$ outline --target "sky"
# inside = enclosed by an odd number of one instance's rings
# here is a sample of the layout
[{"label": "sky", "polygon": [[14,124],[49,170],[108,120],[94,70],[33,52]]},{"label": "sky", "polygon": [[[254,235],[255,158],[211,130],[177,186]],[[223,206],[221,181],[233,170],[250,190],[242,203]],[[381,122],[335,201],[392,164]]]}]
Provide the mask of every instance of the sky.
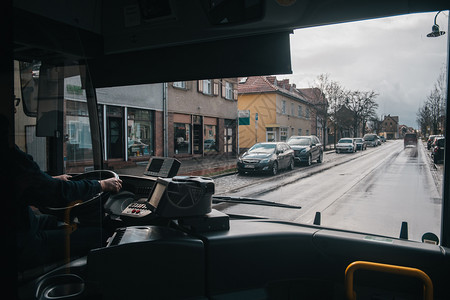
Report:
[{"label": "sky", "polygon": [[279,79],[289,78],[291,83],[295,83],[298,88],[304,88],[311,87],[319,74],[328,74],[330,79],[337,82],[346,89],[364,91],[375,91],[380,95],[375,99],[379,105],[378,111],[379,119],[385,115],[399,116],[399,122],[410,127],[417,128],[416,115],[417,111],[423,104],[433,88],[439,75],[447,65],[448,29],[448,11],[442,11],[436,19],[441,31],[447,31],[444,36],[433,38],[425,37],[431,30],[436,12],[430,13],[414,14],[378,19],[296,30],[291,36],[291,59],[293,75],[277,75]]}]

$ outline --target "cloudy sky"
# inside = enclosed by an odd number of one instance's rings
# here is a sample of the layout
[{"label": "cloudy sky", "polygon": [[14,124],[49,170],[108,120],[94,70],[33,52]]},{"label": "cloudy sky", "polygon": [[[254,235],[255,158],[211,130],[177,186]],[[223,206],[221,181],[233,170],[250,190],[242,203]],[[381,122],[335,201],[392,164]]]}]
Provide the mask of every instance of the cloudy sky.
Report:
[{"label": "cloudy sky", "polygon": [[[447,57],[448,33],[438,38],[427,38],[426,36],[431,30],[436,13],[423,13],[365,21],[297,30],[291,37],[291,55],[293,75],[283,76],[278,74],[277,78],[289,78],[291,83],[296,83],[297,87],[310,87],[319,74],[329,74],[330,79],[339,82],[345,89],[367,91],[373,90],[380,94],[377,99],[379,106],[378,112],[379,116],[390,114],[399,116],[400,123],[417,128],[416,113],[418,109],[424,102],[431,91],[442,69],[446,67]],[[448,10],[438,14],[437,23],[441,30],[448,31]]]}]

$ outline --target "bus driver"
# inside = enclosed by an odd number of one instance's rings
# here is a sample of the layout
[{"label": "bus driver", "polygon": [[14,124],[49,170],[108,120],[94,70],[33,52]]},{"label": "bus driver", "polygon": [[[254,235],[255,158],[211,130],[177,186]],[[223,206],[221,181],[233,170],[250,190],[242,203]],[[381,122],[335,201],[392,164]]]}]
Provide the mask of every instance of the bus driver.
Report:
[{"label": "bus driver", "polygon": [[70,233],[58,224],[56,216],[35,213],[30,206],[43,207],[63,207],[76,200],[86,201],[101,192],[118,192],[122,186],[122,181],[118,178],[111,178],[99,181],[91,180],[69,181],[70,176],[64,175],[53,177],[43,172],[31,156],[25,153],[16,146],[11,150],[14,163],[13,174],[14,188],[17,211],[17,250],[19,270],[23,270],[64,259],[66,255],[66,236],[70,234],[70,256],[77,256],[86,254],[90,249],[101,246],[107,237],[102,236],[102,227],[84,227],[80,226],[74,231]]}]

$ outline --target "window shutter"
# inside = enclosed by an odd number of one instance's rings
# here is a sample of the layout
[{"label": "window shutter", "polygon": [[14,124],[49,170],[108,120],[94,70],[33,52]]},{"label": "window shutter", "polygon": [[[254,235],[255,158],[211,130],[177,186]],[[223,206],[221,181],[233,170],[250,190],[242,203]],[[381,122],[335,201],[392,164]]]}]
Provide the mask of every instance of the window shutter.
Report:
[{"label": "window shutter", "polygon": [[214,82],[213,90],[213,94],[216,96],[219,95],[219,84],[216,82]]},{"label": "window shutter", "polygon": [[234,100],[238,100],[238,91],[239,90],[235,89],[233,91]]},{"label": "window shutter", "polygon": [[225,84],[227,84],[223,81],[222,80],[221,89],[221,96],[224,98],[226,98],[226,89]]},{"label": "window shutter", "polygon": [[203,80],[198,80],[198,92],[203,92]]}]

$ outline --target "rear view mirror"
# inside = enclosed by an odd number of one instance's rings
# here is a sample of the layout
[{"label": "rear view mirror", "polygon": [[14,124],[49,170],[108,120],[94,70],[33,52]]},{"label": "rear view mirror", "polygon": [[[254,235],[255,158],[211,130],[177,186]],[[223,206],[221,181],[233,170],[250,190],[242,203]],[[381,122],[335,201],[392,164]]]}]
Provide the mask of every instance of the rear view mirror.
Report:
[{"label": "rear view mirror", "polygon": [[62,99],[58,99],[58,80],[61,80],[55,67],[48,66],[43,64],[39,61],[34,61],[30,62],[19,62],[21,93],[24,113],[30,117],[37,117],[36,128],[36,136],[43,137],[48,137],[59,136],[62,131]]},{"label": "rear view mirror", "polygon": [[39,94],[37,98],[37,119],[36,136],[45,137],[60,137],[63,130],[63,99],[59,90],[61,88],[61,84],[64,80],[64,75],[62,70],[58,70],[58,67],[46,66],[42,65],[40,69],[39,80]]},{"label": "rear view mirror", "polygon": [[20,79],[21,91],[21,97],[23,105],[24,113],[28,116],[36,118],[37,114],[39,83],[41,63],[40,61],[34,61],[32,62],[19,62]]}]

